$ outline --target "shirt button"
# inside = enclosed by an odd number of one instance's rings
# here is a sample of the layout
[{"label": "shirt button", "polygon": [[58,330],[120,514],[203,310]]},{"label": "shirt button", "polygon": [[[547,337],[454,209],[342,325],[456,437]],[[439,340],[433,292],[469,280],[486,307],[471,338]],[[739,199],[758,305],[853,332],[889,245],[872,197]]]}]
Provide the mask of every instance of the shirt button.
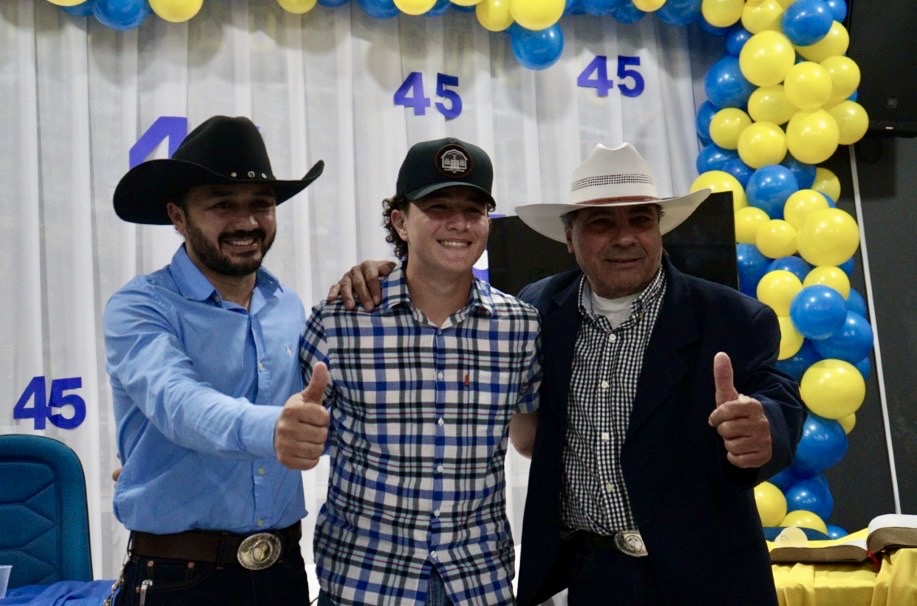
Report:
[{"label": "shirt button", "polygon": [[442,473],[444,470],[444,465],[442,464],[438,464],[436,467],[436,471]]},{"label": "shirt button", "polygon": [[429,553],[429,557],[434,560],[438,559],[437,558],[437,552],[434,550]]},{"label": "shirt button", "polygon": [[259,467],[258,469],[258,473],[260,476],[264,476],[265,474],[265,470],[263,467]]},{"label": "shirt button", "polygon": [[609,482],[605,484],[605,488],[606,492],[610,493],[614,491],[614,488],[613,484]]},{"label": "shirt button", "polygon": [[258,370],[260,371],[264,371],[264,367],[265,369],[263,362],[259,361],[258,366]]},{"label": "shirt button", "polygon": [[604,381],[601,381],[600,385],[602,389],[608,389],[609,387],[609,382],[606,380],[602,380]]},{"label": "shirt button", "polygon": [[608,432],[602,432],[601,435],[601,441],[606,442],[610,440],[610,433]]},{"label": "shirt button", "polygon": [[609,334],[608,335],[608,341],[612,343],[616,341],[618,339],[617,338],[616,334],[612,333],[611,333]]},{"label": "shirt button", "polygon": [[264,526],[264,521],[263,519],[259,519],[257,522],[257,525],[259,528]]},{"label": "shirt button", "polygon": [[441,510],[437,508],[437,509],[434,510],[433,513],[435,517],[439,518],[441,514]]},{"label": "shirt button", "polygon": [[443,418],[441,416],[436,423],[440,426],[444,426],[445,422]]},{"label": "shirt button", "polygon": [[444,378],[444,373],[440,371],[440,372],[437,373],[437,378],[441,380]]}]

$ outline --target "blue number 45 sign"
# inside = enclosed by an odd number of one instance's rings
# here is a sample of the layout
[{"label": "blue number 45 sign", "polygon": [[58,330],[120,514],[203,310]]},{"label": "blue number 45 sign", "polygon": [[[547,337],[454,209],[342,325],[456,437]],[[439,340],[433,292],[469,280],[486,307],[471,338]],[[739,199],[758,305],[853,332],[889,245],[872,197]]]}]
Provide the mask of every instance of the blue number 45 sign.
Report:
[{"label": "blue number 45 sign", "polygon": [[[47,391],[46,377],[42,376],[35,376],[30,382],[14,405],[13,414],[13,419],[33,419],[35,430],[42,430],[46,428],[46,421],[50,421],[54,425],[62,429],[73,429],[77,427],[86,419],[86,405],[84,399],[77,394],[68,392],[82,387],[82,379],[78,377],[55,379],[51,381],[50,395],[46,397]],[[54,411],[69,406],[72,410],[72,415],[66,416],[60,412]]]}]

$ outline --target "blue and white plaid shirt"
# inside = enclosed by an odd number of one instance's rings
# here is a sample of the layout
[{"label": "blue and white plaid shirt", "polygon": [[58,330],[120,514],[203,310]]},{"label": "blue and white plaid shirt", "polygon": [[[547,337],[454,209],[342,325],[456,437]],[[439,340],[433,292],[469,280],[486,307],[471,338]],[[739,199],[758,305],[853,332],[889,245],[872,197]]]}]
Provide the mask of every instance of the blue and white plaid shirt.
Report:
[{"label": "blue and white plaid shirt", "polygon": [[339,302],[315,306],[304,332],[300,354],[306,382],[318,360],[328,364],[332,381],[325,398],[332,417],[327,451],[332,460],[327,500],[318,515],[314,547],[321,588],[340,604],[424,604],[431,567],[438,569],[453,604],[490,606],[513,603],[514,547],[505,504],[504,460],[508,443],[508,425],[513,412],[535,412],[541,375],[539,319],[535,309],[475,278],[468,304],[437,328],[412,304],[401,266],[382,282],[382,303],[371,312],[345,310]]}]

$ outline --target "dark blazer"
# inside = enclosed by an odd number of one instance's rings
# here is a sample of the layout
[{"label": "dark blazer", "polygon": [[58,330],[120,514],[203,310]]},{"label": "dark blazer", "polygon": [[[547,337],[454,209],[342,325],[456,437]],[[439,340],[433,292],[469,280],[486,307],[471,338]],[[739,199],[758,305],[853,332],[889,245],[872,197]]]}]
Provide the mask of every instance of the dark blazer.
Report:
[{"label": "dark blazer", "polygon": [[[668,280],[664,299],[645,356],[622,454],[623,473],[636,520],[666,605],[771,605],[777,603],[769,557],[754,499],[754,486],[790,464],[806,416],[794,381],[775,369],[780,337],[776,316],[770,308],[730,288],[680,273],[665,259]],[[563,564],[569,560],[560,537],[560,499],[563,477],[562,454],[564,446],[572,358],[579,322],[577,294],[582,272],[575,270],[544,279],[523,289],[519,296],[539,309],[543,320],[544,375],[540,393],[540,410],[525,506],[517,600],[521,606],[540,603],[568,585]],[[760,400],[771,425],[773,459],[762,469],[742,470],[728,463],[723,441],[706,420],[716,404],[712,365],[715,353],[725,351],[732,360],[737,391]]]}]

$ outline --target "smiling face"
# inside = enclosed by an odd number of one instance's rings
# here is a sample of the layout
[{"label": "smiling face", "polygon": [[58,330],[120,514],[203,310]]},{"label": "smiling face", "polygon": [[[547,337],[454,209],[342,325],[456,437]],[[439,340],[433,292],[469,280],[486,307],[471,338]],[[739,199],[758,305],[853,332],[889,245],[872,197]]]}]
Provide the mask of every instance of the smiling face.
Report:
[{"label": "smiling face", "polygon": [[660,268],[663,248],[659,226],[660,210],[656,204],[640,204],[628,206],[585,208],[573,212],[566,222],[566,235],[568,250],[574,254],[579,265],[586,275],[592,290],[598,295],[605,298],[618,298],[641,292],[652,280]]},{"label": "smiling face", "polygon": [[392,210],[391,221],[401,239],[407,243],[408,277],[424,275],[428,278],[453,280],[457,277],[470,279],[472,266],[485,250],[489,232],[488,198],[483,192],[471,187],[455,186],[445,188],[410,203],[402,210]]},{"label": "smiling face", "polygon": [[272,189],[264,185],[234,184],[199,186],[191,189],[186,195],[182,204],[169,203],[167,209],[175,227],[185,237],[187,254],[195,264],[207,276],[240,278],[252,275],[260,267],[276,236],[276,201]]}]

